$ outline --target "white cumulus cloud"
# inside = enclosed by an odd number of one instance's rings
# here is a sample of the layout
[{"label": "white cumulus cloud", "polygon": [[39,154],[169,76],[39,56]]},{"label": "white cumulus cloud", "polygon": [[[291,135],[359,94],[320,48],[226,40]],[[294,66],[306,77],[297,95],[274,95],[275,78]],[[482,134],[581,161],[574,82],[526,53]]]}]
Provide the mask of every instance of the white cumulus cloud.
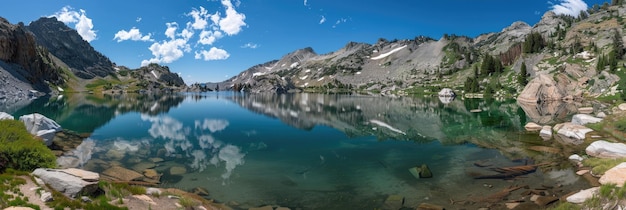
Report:
[{"label": "white cumulus cloud", "polygon": [[118,31],[114,36],[114,40],[117,40],[117,42],[121,42],[126,40],[139,41],[155,41],[151,38],[151,34],[143,35],[140,31],[140,30],[134,27],[129,30],[130,31],[122,30]]},{"label": "white cumulus cloud", "polygon": [[201,31],[201,34],[200,32],[198,43],[205,45],[212,45],[214,42],[223,37],[223,33],[219,31]]},{"label": "white cumulus cloud", "polygon": [[201,50],[200,52],[196,52],[195,55],[195,59],[202,59],[206,61],[215,60],[225,60],[231,55],[225,50],[214,47],[213,47],[209,50]]},{"label": "white cumulus cloud", "polygon": [[182,57],[183,57],[185,52],[190,52],[191,48],[185,39],[174,39],[167,41],[163,41],[159,43],[154,43],[148,48],[152,53],[154,57],[148,60],[143,60],[140,66],[145,66],[151,63],[170,63],[177,60]]},{"label": "white cumulus cloud", "polygon": [[199,7],[201,8],[199,10],[194,8],[192,10],[188,15],[193,17],[194,21],[191,26],[196,30],[200,30],[205,29],[208,25],[208,20],[210,15],[209,15],[207,10],[203,7]]},{"label": "white cumulus cloud", "polygon": [[176,31],[178,28],[178,24],[175,22],[169,22],[171,23],[166,23],[167,28],[164,34],[169,38],[171,39],[175,39]]},{"label": "white cumulus cloud", "polygon": [[308,1],[306,0],[304,0],[304,6],[308,6]]},{"label": "white cumulus cloud", "polygon": [[230,36],[238,34],[242,29],[242,27],[248,25],[244,22],[246,17],[244,14],[243,14],[236,11],[230,0],[222,0],[221,2],[226,8],[226,15],[225,17],[220,19],[219,21],[219,25],[220,29],[228,35]]},{"label": "white cumulus cloud", "polygon": [[582,0],[561,0],[557,2],[559,3],[552,6],[552,11],[557,14],[562,14],[569,15],[574,17],[578,17],[581,12],[582,11],[586,11],[588,7],[588,5]]},{"label": "white cumulus cloud", "polygon": [[249,42],[249,43],[244,44],[246,45],[241,46],[241,48],[246,48],[255,49],[259,47],[258,44],[253,43]]},{"label": "white cumulus cloud", "polygon": [[78,33],[85,41],[90,42],[96,39],[97,37],[96,31],[92,30],[94,26],[92,20],[86,16],[86,11],[82,9],[78,11],[74,10],[71,6],[64,6],[61,10],[57,12],[52,16],[58,18],[56,19],[66,24],[75,23],[74,27]]}]

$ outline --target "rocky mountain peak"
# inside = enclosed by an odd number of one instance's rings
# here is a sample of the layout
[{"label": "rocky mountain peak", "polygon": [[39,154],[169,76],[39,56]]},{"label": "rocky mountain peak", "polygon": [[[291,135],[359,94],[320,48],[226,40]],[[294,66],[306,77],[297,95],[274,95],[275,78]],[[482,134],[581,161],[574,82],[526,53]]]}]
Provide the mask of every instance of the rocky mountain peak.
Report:
[{"label": "rocky mountain peak", "polygon": [[521,31],[530,30],[531,28],[531,26],[526,23],[522,21],[517,21],[513,23],[508,27],[503,29],[502,32],[517,31]]},{"label": "rocky mountain peak", "polygon": [[559,26],[563,29],[565,25],[565,21],[560,18],[552,11],[547,11],[542,17],[540,21],[536,24],[534,26],[532,30],[533,32],[537,32],[544,35],[547,35],[555,33],[557,26]]},{"label": "rocky mountain peak", "polygon": [[47,48],[55,56],[67,64],[73,73],[80,78],[89,79],[93,78],[97,76],[104,77],[114,72],[113,65],[109,59],[97,51],[76,32],[76,30],[70,28],[62,22],[58,21],[55,17],[43,17],[38,20],[30,23],[27,27],[35,36],[38,44]]}]

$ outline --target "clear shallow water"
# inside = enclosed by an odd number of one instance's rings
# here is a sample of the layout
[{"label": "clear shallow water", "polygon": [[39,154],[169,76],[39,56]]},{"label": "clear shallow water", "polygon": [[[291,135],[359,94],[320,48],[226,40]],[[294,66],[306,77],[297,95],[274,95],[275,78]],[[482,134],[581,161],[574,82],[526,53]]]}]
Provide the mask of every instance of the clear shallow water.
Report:
[{"label": "clear shallow water", "polygon": [[[13,114],[18,115],[37,111],[58,121],[64,128],[92,134],[71,155],[69,165],[100,172],[114,165],[136,168],[154,158],[162,158],[155,168],[162,176],[162,186],[188,190],[201,186],[209,191],[209,198],[244,208],[273,204],[295,208],[314,209],[369,209],[381,207],[388,195],[400,195],[405,197],[405,206],[416,206],[425,201],[449,207],[451,198],[457,200],[468,199],[494,193],[512,183],[504,180],[476,180],[468,175],[485,172],[472,164],[478,161],[498,166],[521,165],[515,159],[524,158],[544,160],[548,158],[560,159],[552,154],[533,154],[521,149],[526,144],[540,144],[539,136],[523,134],[522,127],[526,122],[525,112],[514,103],[471,101],[456,101],[445,105],[435,98],[403,98],[397,99],[363,96],[306,94],[284,95],[246,95],[227,93],[210,93],[198,95],[151,96],[81,100],[77,102],[66,99],[33,103]],[[517,184],[578,186],[584,184],[566,168],[561,170],[539,171],[515,182]],[[407,169],[427,163],[435,176],[430,179],[415,179]],[[170,169],[177,166],[186,168],[184,175],[171,175]],[[472,113],[467,110],[483,109],[482,113]]]}]

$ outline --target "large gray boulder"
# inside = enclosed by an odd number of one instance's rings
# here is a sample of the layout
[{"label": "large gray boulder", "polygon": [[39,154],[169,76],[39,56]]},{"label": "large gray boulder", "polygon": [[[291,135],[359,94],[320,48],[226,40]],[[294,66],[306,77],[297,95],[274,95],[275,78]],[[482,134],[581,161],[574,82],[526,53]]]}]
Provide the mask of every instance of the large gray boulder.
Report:
[{"label": "large gray boulder", "polygon": [[55,190],[62,193],[66,196],[71,198],[75,198],[79,195],[90,195],[95,193],[98,189],[98,185],[99,175],[96,173],[79,169],[71,168],[73,169],[53,169],[37,168],[32,174],[38,177]]},{"label": "large gray boulder", "polygon": [[14,117],[13,116],[9,114],[4,112],[0,112],[0,120],[14,120]]},{"label": "large gray boulder", "polygon": [[626,157],[626,144],[622,143],[613,143],[601,140],[591,143],[586,149],[586,153],[591,156],[602,158],[617,158]]},{"label": "large gray boulder", "polygon": [[593,116],[586,114],[577,114],[573,116],[571,122],[574,124],[579,125],[583,125],[591,123],[597,123],[602,121],[602,118],[593,117]]},{"label": "large gray boulder", "polygon": [[539,102],[554,101],[560,101],[566,93],[559,88],[555,80],[551,76],[543,74],[539,74],[538,76],[533,79],[526,85],[524,89],[517,98],[518,102],[527,103],[531,103],[535,104]]},{"label": "large gray boulder", "polygon": [[24,124],[27,130],[32,134],[42,138],[47,146],[51,145],[53,140],[56,133],[62,130],[61,126],[53,120],[50,119],[38,113],[32,113],[34,114],[24,115],[19,118]]}]

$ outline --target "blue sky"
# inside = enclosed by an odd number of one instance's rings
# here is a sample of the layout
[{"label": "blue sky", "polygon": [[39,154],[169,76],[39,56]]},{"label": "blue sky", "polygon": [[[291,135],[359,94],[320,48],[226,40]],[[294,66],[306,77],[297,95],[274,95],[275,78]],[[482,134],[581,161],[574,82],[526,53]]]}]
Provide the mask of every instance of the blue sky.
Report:
[{"label": "blue sky", "polygon": [[23,22],[27,24],[41,17],[56,16],[72,28],[77,29],[86,41],[117,64],[133,68],[153,62],[169,66],[171,71],[179,73],[186,83],[222,81],[258,64],[277,59],[295,50],[311,46],[319,55],[337,50],[350,41],[374,43],[380,38],[391,39],[412,39],[417,36],[423,35],[438,39],[445,33],[475,37],[483,33],[496,32],[519,20],[535,25],[546,11],[553,10],[563,13],[572,12],[576,14],[582,9],[605,2],[598,0],[452,0],[441,1],[399,0],[214,0],[174,0],[152,1],[126,0],[12,0],[4,0],[0,15],[13,23]]}]

